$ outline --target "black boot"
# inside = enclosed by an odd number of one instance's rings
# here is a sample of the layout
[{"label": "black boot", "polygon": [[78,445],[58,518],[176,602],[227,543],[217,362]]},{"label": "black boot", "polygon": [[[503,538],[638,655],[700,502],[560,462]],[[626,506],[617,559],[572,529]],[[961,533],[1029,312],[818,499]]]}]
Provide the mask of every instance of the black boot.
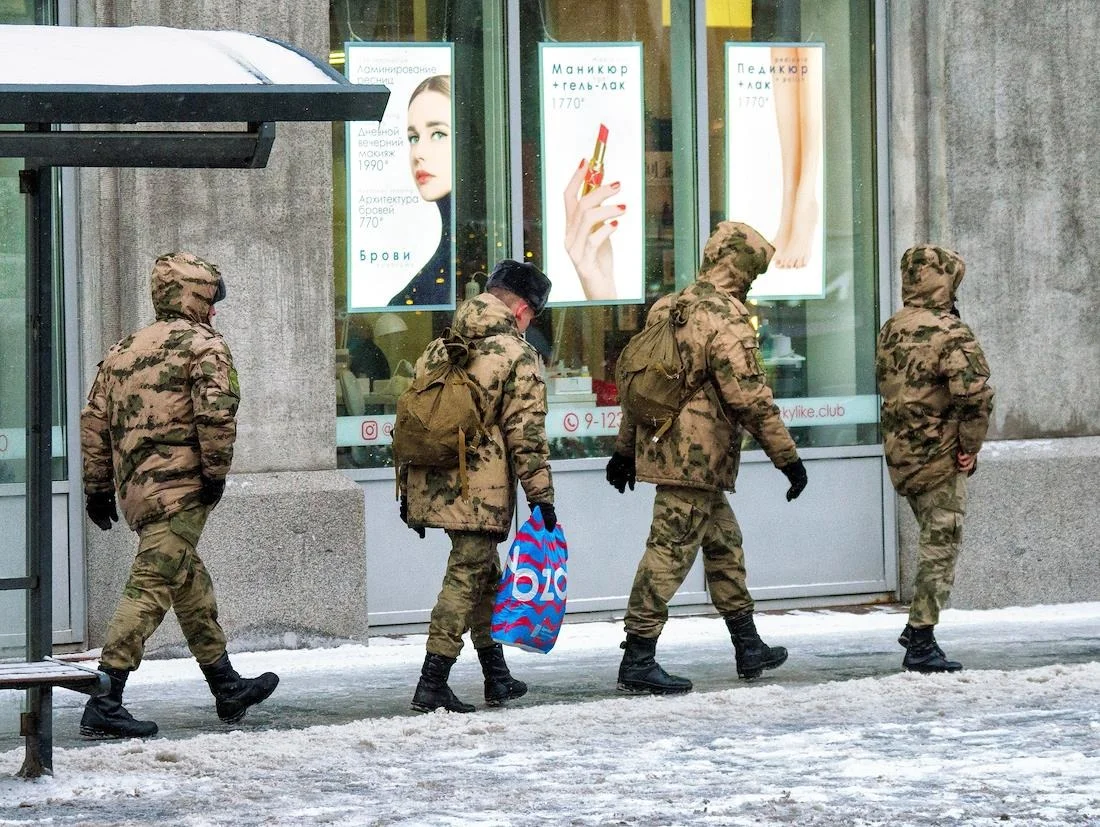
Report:
[{"label": "black boot", "polygon": [[617,687],[619,691],[637,694],[676,694],[690,692],[694,686],[690,680],[667,673],[655,660],[655,650],[658,638],[644,638],[633,634],[627,633],[625,642],[619,646],[625,650],[619,670]]},{"label": "black boot", "polygon": [[504,658],[502,644],[496,643],[486,647],[478,648],[477,652],[485,680],[484,693],[486,703],[491,706],[498,706],[509,700],[519,698],[526,694],[528,688],[526,684],[512,677]]},{"label": "black boot", "polygon": [[739,678],[752,679],[759,677],[765,669],[773,669],[781,665],[787,660],[788,652],[784,647],[770,647],[762,641],[755,627],[753,612],[749,610],[740,614],[724,618],[735,648],[736,667]]},{"label": "black boot", "polygon": [[410,705],[412,710],[418,712],[430,712],[440,708],[459,713],[470,713],[475,711],[475,707],[459,700],[447,684],[449,673],[457,659],[428,652],[425,658],[420,678]]},{"label": "black boot", "polygon": [[934,626],[926,627],[912,627],[909,641],[903,661],[903,666],[906,670],[924,673],[955,672],[963,670],[961,663],[947,660],[945,655],[934,638]]},{"label": "black boot", "polygon": [[80,726],[80,732],[83,737],[101,739],[128,738],[143,738],[155,736],[159,730],[155,722],[135,720],[122,704],[122,697],[129,671],[107,667],[100,663],[99,670],[110,676],[110,691],[105,695],[91,699],[86,703]]},{"label": "black boot", "polygon": [[243,718],[248,708],[263,701],[271,695],[279,683],[279,677],[275,674],[267,671],[256,678],[243,678],[233,669],[227,654],[223,654],[214,664],[200,666],[216,702],[216,711],[219,718],[226,723],[235,723]]}]

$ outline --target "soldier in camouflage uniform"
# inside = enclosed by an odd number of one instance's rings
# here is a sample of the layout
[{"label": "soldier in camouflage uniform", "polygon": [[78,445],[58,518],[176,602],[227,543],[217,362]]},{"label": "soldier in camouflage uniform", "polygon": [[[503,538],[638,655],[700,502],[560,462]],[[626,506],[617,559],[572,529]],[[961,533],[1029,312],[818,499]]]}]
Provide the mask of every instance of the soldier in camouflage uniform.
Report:
[{"label": "soldier in camouflage uniform", "polygon": [[[488,395],[487,439],[467,454],[468,497],[463,497],[459,469],[401,466],[401,518],[423,538],[425,527],[445,528],[452,546],[441,590],[430,618],[426,656],[411,707],[421,713],[441,708],[457,712],[472,712],[474,707],[459,700],[447,684],[448,675],[463,646],[462,635],[469,630],[483,670],[486,702],[494,706],[527,693],[527,685],[511,677],[500,644],[494,643],[490,635],[492,608],[502,572],[496,546],[508,536],[514,516],[517,477],[530,507],[539,506],[548,529],[557,525],[545,422],[547,406],[538,353],[523,338],[524,331],[545,306],[551,286],[548,278],[534,266],[505,259],[492,271],[483,294],[464,302],[455,313],[451,331],[471,342],[471,355],[465,371]],[[433,371],[448,360],[442,338],[431,342],[415,366],[418,378]]]},{"label": "soldier in camouflage uniform", "polygon": [[171,253],[157,258],[150,281],[156,322],[117,342],[101,363],[80,420],[84,483],[89,518],[104,531],[117,521],[116,486],[125,521],[139,536],[138,551],[102,648],[100,668],[111,678],[111,692],[87,702],[80,728],[86,737],[148,737],[157,733],[156,723],[135,720],[121,703],[128,674],[140,666],[146,641],[172,607],[215,698],[217,715],[226,723],[242,719],[247,708],[271,695],[279,680],[272,672],[251,680],[238,676],[228,658],[211,579],[196,549],[209,513],[220,501],[231,464],[240,391],[229,348],[213,327],[214,303],[225,297],[225,285],[218,268],[188,253]]},{"label": "soldier in camouflage uniform", "polygon": [[666,434],[654,442],[655,428],[624,413],[614,453],[607,467],[607,480],[621,493],[637,479],[657,484],[650,534],[631,589],[625,621],[626,637],[617,688],[627,692],[660,694],[690,691],[692,681],[666,673],[654,659],[656,643],[668,616],[668,605],[702,548],[710,598],[724,619],[733,642],[738,676],[748,680],[782,664],[788,656],[784,648],[764,645],[754,625],[754,602],[747,588],[741,530],[724,492],[733,490],[739,466],[742,429],[747,430],[789,480],[788,501],[797,497],[806,485],[806,472],[769,390],[756,335],[743,301],[755,277],[766,270],[775,249],[758,232],[743,223],[721,222],[707,243],[696,283],[657,302],[647,316],[647,326],[664,322],[675,313],[678,349],[687,374],[685,387],[694,391]]},{"label": "soldier in camouflage uniform", "polygon": [[952,587],[967,501],[967,477],[974,473],[991,414],[993,394],[988,363],[971,329],[960,318],[954,301],[965,271],[964,261],[953,251],[926,244],[907,249],[901,261],[903,307],[883,325],[877,341],[876,370],[881,403],[881,424],[891,481],[899,494],[906,497],[920,527],[918,563],[909,621],[898,641],[907,648],[902,664],[908,670],[926,672],[958,671],[960,663],[947,660],[934,637],[934,628]]}]

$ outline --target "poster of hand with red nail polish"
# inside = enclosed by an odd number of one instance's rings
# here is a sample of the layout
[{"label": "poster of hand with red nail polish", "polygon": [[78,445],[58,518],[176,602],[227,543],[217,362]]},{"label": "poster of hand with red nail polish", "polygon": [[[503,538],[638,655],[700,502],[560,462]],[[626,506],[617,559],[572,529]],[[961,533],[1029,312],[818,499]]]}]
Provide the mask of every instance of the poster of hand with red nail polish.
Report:
[{"label": "poster of hand with red nail polish", "polygon": [[644,301],[645,193],[642,50],[641,43],[539,43],[542,128],[544,267],[553,284],[548,302],[552,305],[638,303]]}]

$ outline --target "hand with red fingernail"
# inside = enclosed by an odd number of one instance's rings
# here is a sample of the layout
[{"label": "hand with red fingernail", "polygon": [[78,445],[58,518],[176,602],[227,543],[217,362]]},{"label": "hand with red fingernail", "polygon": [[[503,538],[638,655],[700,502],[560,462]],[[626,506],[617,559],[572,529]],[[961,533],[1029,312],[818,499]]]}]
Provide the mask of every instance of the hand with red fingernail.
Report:
[{"label": "hand with red fingernail", "polygon": [[617,298],[611,237],[619,225],[618,219],[627,211],[626,203],[604,203],[619,196],[620,185],[618,181],[599,185],[582,195],[589,164],[588,159],[582,159],[563,192],[565,211],[565,231],[564,246],[576,270],[586,300],[605,300]]}]

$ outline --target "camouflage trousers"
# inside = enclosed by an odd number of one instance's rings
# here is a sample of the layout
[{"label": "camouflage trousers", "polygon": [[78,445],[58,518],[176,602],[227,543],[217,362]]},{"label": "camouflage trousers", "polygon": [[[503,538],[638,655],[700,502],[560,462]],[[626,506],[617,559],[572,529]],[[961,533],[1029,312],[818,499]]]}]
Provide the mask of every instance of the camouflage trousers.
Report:
[{"label": "camouflage trousers", "polygon": [[921,494],[908,496],[908,501],[920,528],[917,569],[908,623],[916,627],[934,626],[939,620],[939,615],[948,598],[954,582],[956,562],[962,537],[962,530],[967,501],[967,479],[965,474],[959,473],[943,483]]},{"label": "camouflage trousers", "polygon": [[463,646],[462,636],[469,630],[475,649],[492,645],[491,630],[492,609],[502,572],[500,560],[497,550],[498,540],[494,535],[478,532],[447,531],[452,544],[440,593],[431,614],[426,649],[430,653],[457,658]]},{"label": "camouflage trousers", "polygon": [[213,664],[226,650],[226,638],[218,622],[218,611],[211,578],[196,549],[210,509],[197,507],[178,513],[169,519],[144,526],[140,531],[139,548],[121,599],[110,622],[100,661],[111,668],[135,671],[141,663],[146,641],[160,625],[169,609],[174,610],[191,652],[201,665]]},{"label": "camouflage trousers", "polygon": [[650,532],[645,550],[637,569],[625,616],[625,629],[629,633],[648,638],[659,637],[668,618],[668,604],[685,579],[701,547],[707,589],[715,608],[724,616],[754,609],[754,602],[747,588],[742,533],[724,492],[660,485],[657,489]]}]

